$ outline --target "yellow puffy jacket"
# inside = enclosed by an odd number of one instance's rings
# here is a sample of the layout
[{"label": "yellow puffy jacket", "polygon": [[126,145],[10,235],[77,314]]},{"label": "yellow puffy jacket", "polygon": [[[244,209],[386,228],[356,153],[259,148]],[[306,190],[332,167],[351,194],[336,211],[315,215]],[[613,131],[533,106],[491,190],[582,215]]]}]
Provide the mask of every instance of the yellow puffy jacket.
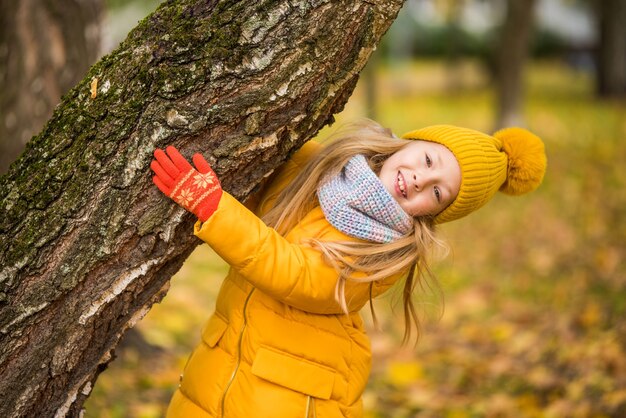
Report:
[{"label": "yellow puffy jacket", "polygon": [[286,417],[362,417],[361,396],[369,376],[371,359],[370,347],[359,311],[369,300],[387,290],[398,277],[372,284],[349,282],[345,288],[350,314],[343,313],[334,296],[338,274],[322,257],[319,251],[301,244],[301,239],[312,237],[322,240],[357,240],[342,233],[329,224],[318,205],[284,237],[265,225],[258,216],[271,207],[277,195],[293,178],[308,159],[318,152],[319,145],[310,141],[282,166],[262,196],[255,214],[227,193],[223,193],[217,210],[204,224],[196,223],[195,234],[213,248],[231,267],[218,295],[215,312],[202,330],[202,339],[189,358],[179,386],[170,403],[167,417],[279,418]]}]

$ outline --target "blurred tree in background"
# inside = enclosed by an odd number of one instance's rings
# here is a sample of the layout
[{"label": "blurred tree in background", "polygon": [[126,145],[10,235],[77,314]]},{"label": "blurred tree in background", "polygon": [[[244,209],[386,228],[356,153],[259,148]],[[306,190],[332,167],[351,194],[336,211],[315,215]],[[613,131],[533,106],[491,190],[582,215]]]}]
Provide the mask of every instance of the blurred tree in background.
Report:
[{"label": "blurred tree in background", "polygon": [[597,74],[596,83],[597,93],[602,97],[626,98],[626,0],[600,0],[596,2],[599,33],[599,40],[597,56]]},{"label": "blurred tree in background", "polygon": [[514,0],[507,0],[506,17],[499,30],[500,34],[497,49],[494,53],[496,57],[495,75],[496,93],[496,120],[495,125],[497,129],[510,126],[523,126],[522,108],[523,92],[523,75],[528,55],[533,23],[535,0],[518,1]]},{"label": "blurred tree in background", "polygon": [[6,172],[10,163],[22,152],[27,141],[35,134],[39,132],[64,94],[80,80],[100,55],[101,31],[101,22],[103,11],[103,0],[20,0],[0,0],[0,175]]}]

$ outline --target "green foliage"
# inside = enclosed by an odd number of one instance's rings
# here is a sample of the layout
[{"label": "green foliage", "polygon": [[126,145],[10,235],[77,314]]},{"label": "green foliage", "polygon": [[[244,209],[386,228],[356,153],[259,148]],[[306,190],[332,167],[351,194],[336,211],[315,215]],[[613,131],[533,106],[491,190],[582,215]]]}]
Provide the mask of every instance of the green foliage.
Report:
[{"label": "green foliage", "polygon": [[[435,268],[445,295],[445,311],[440,321],[424,319],[423,336],[416,348],[399,346],[402,330],[398,292],[375,302],[383,332],[372,331],[373,365],[372,378],[363,398],[367,417],[626,417],[626,272],[622,261],[626,258],[624,211],[626,207],[626,111],[623,103],[595,101],[591,78],[553,62],[532,63],[527,84],[527,126],[545,140],[549,167],[545,182],[536,192],[519,198],[499,196],[478,212],[441,229],[452,250],[450,256]],[[159,350],[148,350],[131,345],[119,350],[119,357],[99,379],[86,407],[86,417],[161,417],[191,348],[198,342],[202,323],[210,315],[226,266],[205,246],[200,246],[173,280],[169,294],[137,327],[146,340]],[[380,69],[378,82],[380,122],[400,133],[430,124],[451,123],[490,132],[493,117],[492,94],[478,65],[466,62],[456,68],[456,82],[450,85],[443,63],[433,61]],[[339,123],[365,114],[364,89],[361,84],[338,119]],[[437,298],[419,293],[415,298],[425,313],[436,311]]]}]

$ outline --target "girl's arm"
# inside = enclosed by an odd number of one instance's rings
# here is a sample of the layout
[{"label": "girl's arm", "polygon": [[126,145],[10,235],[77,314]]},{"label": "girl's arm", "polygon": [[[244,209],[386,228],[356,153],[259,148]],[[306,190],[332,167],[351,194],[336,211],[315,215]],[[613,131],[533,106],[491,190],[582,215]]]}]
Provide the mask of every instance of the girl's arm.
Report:
[{"label": "girl's arm", "polygon": [[[172,147],[167,147],[167,153],[157,149],[151,167],[155,173],[154,181],[161,191],[201,219],[195,226],[195,234],[206,242],[227,262],[256,287],[284,303],[309,312],[334,314],[343,313],[335,297],[335,292],[338,275],[334,268],[324,261],[320,252],[311,247],[290,242],[268,226],[252,212],[227,193],[223,192],[215,175],[206,161],[197,153],[193,158],[195,169]],[[370,298],[370,284],[349,281],[346,285],[346,300],[350,311],[359,310]],[[326,226],[329,236],[317,238],[341,241],[349,238],[332,227]],[[375,296],[390,286],[393,280],[374,284],[371,295]],[[303,226],[301,236],[307,236],[306,226]],[[316,230],[307,235],[317,235],[320,231]]]},{"label": "girl's arm", "polygon": [[[278,300],[296,308],[313,313],[338,314],[343,312],[335,297],[338,274],[334,268],[323,260],[321,252],[311,247],[290,242],[271,228],[228,193],[224,192],[215,213],[204,223],[198,222],[195,227],[194,233],[213,248],[218,254],[254,286]],[[370,298],[370,284],[348,281],[346,285],[346,298],[349,311],[359,311]],[[376,283],[373,289],[373,297],[383,292],[396,280],[389,280],[381,283]],[[337,240],[350,239],[333,228]]]}]

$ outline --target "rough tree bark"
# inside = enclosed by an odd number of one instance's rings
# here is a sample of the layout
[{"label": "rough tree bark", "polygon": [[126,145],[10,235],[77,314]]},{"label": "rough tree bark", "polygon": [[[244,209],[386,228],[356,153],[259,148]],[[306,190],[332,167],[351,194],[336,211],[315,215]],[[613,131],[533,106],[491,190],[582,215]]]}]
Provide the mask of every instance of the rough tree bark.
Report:
[{"label": "rough tree bark", "polygon": [[100,54],[100,22],[102,11],[102,0],[20,0],[0,0],[0,174],[6,173],[10,163],[16,159],[29,139],[41,129],[64,94],[81,79]]},{"label": "rough tree bark", "polygon": [[496,56],[496,76],[495,80],[496,86],[496,129],[509,126],[523,125],[522,109],[523,93],[523,74],[528,54],[532,28],[534,20],[533,16],[535,0],[518,1],[514,0],[508,0],[506,18],[501,30],[501,34]]},{"label": "rough tree bark", "polygon": [[119,48],[93,66],[85,78],[66,95],[41,133],[30,141],[23,155],[0,180],[0,349],[0,416],[77,416],[98,374],[105,367],[120,336],[166,294],[169,279],[199,242],[191,233],[194,218],[163,197],[151,183],[149,166],[154,148],[174,144],[187,156],[201,151],[214,166],[226,190],[242,200],[266,176],[343,108],[371,51],[396,16],[402,0],[359,1],[299,0],[231,1],[182,0],[166,2],[132,31]]}]

